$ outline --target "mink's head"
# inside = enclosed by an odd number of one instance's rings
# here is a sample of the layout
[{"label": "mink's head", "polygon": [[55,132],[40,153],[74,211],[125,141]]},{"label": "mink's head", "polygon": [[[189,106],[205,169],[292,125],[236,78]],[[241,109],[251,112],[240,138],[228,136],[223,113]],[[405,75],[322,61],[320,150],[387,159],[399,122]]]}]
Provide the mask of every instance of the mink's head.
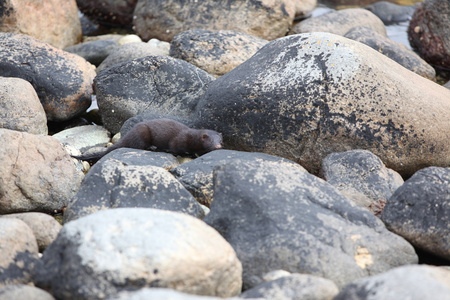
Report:
[{"label": "mink's head", "polygon": [[212,130],[202,130],[201,135],[201,143],[203,150],[202,148],[201,154],[203,154],[214,150],[221,149],[222,147],[222,134]]}]

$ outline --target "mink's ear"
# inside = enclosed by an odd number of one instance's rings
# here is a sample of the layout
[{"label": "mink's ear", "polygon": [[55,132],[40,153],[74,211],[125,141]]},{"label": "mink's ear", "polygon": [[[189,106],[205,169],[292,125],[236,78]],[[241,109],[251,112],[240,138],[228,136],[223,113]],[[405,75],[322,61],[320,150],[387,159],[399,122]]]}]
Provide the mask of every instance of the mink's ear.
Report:
[{"label": "mink's ear", "polygon": [[209,137],[210,136],[206,133],[203,133],[202,135],[202,139],[205,139]]}]

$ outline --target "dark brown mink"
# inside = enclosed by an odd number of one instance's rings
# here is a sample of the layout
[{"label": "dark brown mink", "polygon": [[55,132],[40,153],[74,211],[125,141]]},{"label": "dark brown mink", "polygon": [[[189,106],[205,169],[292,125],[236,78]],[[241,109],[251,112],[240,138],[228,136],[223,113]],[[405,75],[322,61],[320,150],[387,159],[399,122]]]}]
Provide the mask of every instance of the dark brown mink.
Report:
[{"label": "dark brown mink", "polygon": [[119,148],[128,148],[163,151],[179,155],[201,155],[214,150],[222,148],[222,135],[216,131],[203,129],[193,129],[183,124],[173,120],[161,118],[138,123],[124,136],[116,143],[105,150],[100,152],[78,156],[71,156],[78,159],[89,161],[96,161],[108,153]]}]

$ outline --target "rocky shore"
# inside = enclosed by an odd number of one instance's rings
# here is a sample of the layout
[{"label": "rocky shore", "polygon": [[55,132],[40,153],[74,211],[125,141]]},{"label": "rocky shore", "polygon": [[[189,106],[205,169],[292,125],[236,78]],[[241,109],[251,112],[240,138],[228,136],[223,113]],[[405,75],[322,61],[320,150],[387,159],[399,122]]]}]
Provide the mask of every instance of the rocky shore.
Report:
[{"label": "rocky shore", "polygon": [[[341,300],[450,299],[450,83],[444,84],[450,77],[450,5],[448,1],[428,0],[407,6],[382,1],[332,0],[221,1],[89,0],[45,0],[45,5],[7,3],[0,10],[0,278],[0,299],[66,300],[73,299],[281,299]],[[96,162],[80,161],[70,156],[102,151],[140,122],[165,117],[194,128],[215,130],[223,135],[223,148],[198,156],[176,156],[170,153],[126,148],[115,149]],[[389,39],[385,25],[408,21],[411,48]],[[322,4],[347,6],[319,16],[314,13]]]}]

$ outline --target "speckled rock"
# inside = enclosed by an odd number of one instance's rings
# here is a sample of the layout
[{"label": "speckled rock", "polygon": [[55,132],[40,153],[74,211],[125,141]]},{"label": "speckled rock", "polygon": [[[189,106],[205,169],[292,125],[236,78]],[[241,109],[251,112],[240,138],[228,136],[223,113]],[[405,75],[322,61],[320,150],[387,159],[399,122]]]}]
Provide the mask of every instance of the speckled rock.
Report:
[{"label": "speckled rock", "polygon": [[215,76],[220,76],[230,71],[240,64],[244,62],[268,42],[268,41],[243,33],[222,30],[215,31],[195,29],[183,32],[175,36],[171,43],[170,56],[177,58],[182,59],[198,67]]},{"label": "speckled rock", "polygon": [[104,0],[100,1],[94,0],[77,0],[77,5],[81,12],[97,23],[108,26],[118,26],[131,27],[133,16],[134,9],[138,0]]},{"label": "speckled rock", "polygon": [[231,297],[241,292],[241,281],[242,267],[232,247],[214,230],[200,220],[184,214],[148,208],[119,208],[99,212],[71,222],[65,225],[55,242],[45,251],[41,260],[37,263],[33,277],[35,285],[50,291],[58,299],[98,299],[110,297],[121,291],[145,287],[171,288],[185,293],[223,297]]}]

